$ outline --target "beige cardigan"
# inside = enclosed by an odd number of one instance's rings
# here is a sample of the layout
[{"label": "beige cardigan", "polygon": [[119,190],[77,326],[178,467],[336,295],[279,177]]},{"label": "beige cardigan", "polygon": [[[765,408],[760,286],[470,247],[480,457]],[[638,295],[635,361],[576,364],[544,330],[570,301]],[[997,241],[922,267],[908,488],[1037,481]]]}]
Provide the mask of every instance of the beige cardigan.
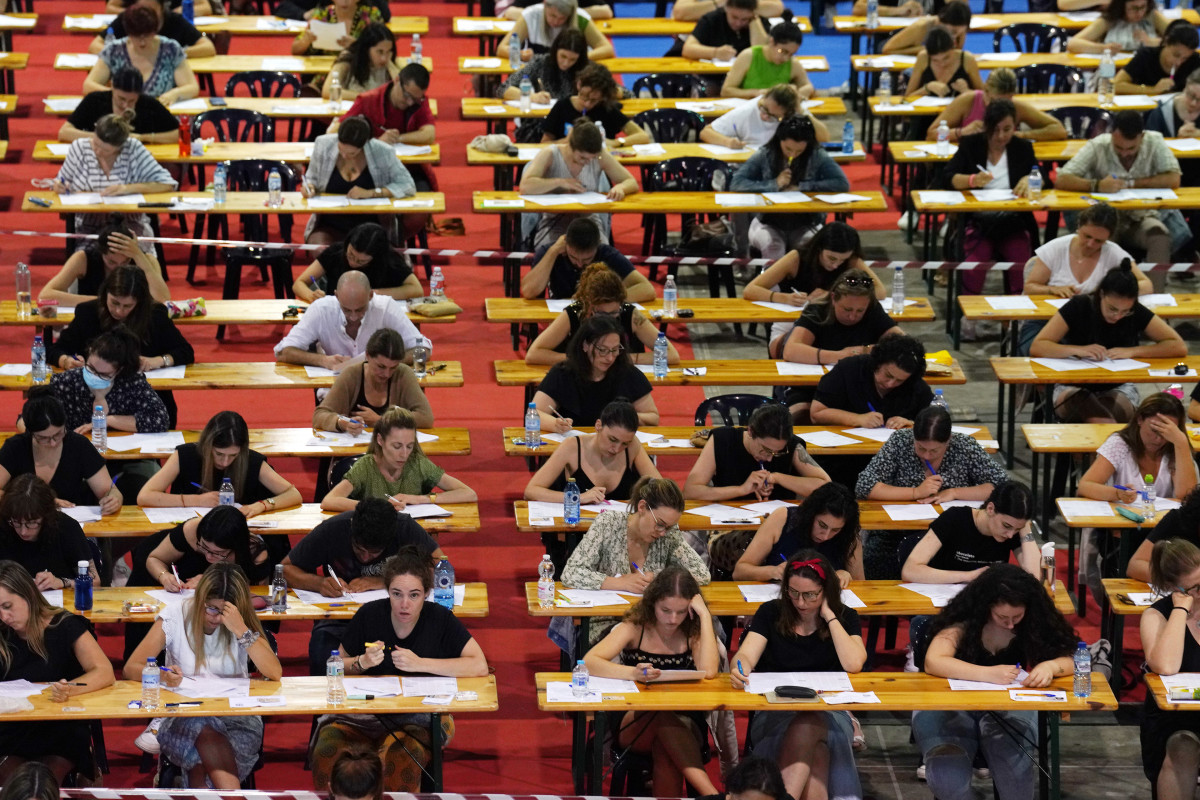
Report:
[{"label": "beige cardigan", "polygon": [[[338,431],[338,415],[353,416],[354,404],[362,388],[365,363],[357,363],[348,367],[340,373],[324,399],[314,410],[312,422],[314,429],[333,431]],[[412,369],[404,364],[399,364],[389,381],[388,392],[388,404],[408,409],[413,415],[419,428],[429,428],[433,426],[434,416],[430,405]]]}]

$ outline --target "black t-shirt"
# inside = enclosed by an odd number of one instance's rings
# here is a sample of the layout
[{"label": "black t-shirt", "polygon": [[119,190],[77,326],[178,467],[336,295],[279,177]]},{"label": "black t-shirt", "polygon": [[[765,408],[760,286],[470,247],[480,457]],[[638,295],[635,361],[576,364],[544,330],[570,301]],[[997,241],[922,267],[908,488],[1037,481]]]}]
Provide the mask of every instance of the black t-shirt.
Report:
[{"label": "black t-shirt", "polygon": [[26,641],[7,630],[0,634],[5,640],[11,655],[11,660],[7,668],[0,662],[0,679],[5,681],[23,679],[33,682],[54,682],[64,679],[74,679],[85,673],[74,653],[74,644],[79,637],[89,633],[89,627],[86,618],[70,613],[64,613],[44,630],[44,644],[48,658],[43,657],[31,651]]},{"label": "black t-shirt", "polygon": [[[186,49],[202,40],[203,34],[180,14],[176,13],[167,13],[165,17],[159,35],[177,42]],[[123,15],[117,15],[111,26],[115,37],[123,38],[127,35],[124,26]]]},{"label": "black t-shirt", "polygon": [[[563,253],[557,258],[552,266],[547,286],[550,298],[567,299],[574,297],[582,271],[573,264],[567,254]],[[624,280],[634,269],[632,263],[615,248],[607,244],[601,244],[591,260],[592,263],[604,263]],[[549,245],[543,245],[534,252],[534,263],[539,262],[549,248]]]},{"label": "black t-shirt", "polygon": [[886,419],[897,416],[912,420],[924,408],[932,402],[933,392],[923,380],[913,375],[905,382],[881,397],[875,385],[871,356],[861,355],[842,359],[819,381],[814,399],[829,407],[860,414],[868,413],[872,410],[868,403]]},{"label": "black t-shirt", "polygon": [[[351,657],[364,653],[368,642],[383,641],[385,653],[389,653],[396,647],[410,650],[420,658],[445,659],[460,657],[463,650],[472,637],[464,625],[447,609],[433,602],[424,602],[417,622],[409,636],[403,639],[398,637],[391,620],[390,600],[382,599],[364,604],[355,614],[346,627],[341,639],[342,648]],[[396,675],[401,673],[394,665],[391,658],[386,655],[381,663],[363,672],[368,675]]]},{"label": "black t-shirt", "polygon": [[[202,484],[202,460],[199,450],[199,445],[195,443],[189,443],[175,447],[179,465],[179,471],[169,490],[173,494],[200,494],[211,491],[219,491],[225,472],[214,467],[213,485],[198,488],[195,484]],[[259,481],[262,468],[268,460],[263,455],[253,450],[249,450],[247,467],[244,485],[239,492],[235,486],[235,500],[244,505],[260,501],[276,495]]]},{"label": "black t-shirt", "polygon": [[[401,286],[413,272],[403,257],[389,248],[387,262],[380,264],[376,258],[361,271],[367,276],[371,286],[375,290],[395,288]],[[332,294],[341,275],[352,268],[347,263],[345,254],[346,246],[345,241],[332,244],[320,253],[317,259],[325,272],[326,292]]]},{"label": "black t-shirt", "polygon": [[383,563],[403,546],[414,545],[427,554],[432,554],[437,548],[437,543],[408,514],[398,513],[396,517],[394,540],[387,544],[377,559],[365,565],[355,557],[351,543],[351,522],[354,511],[346,511],[323,521],[293,547],[288,557],[292,564],[307,573],[316,574],[319,568],[324,571],[331,564],[340,579],[347,582],[359,577],[382,575]]},{"label": "black t-shirt", "polygon": [[[848,347],[876,344],[885,333],[897,324],[884,310],[879,302],[871,302],[863,316],[856,324],[849,326],[839,323],[831,309],[823,309],[819,311],[810,304],[805,310],[796,324],[812,332],[814,337],[813,347],[829,350],[839,350]],[[821,324],[819,319],[828,313],[829,319],[826,324]]]},{"label": "black t-shirt", "polygon": [[1188,541],[1200,547],[1200,530],[1196,526],[1188,525],[1184,517],[1181,509],[1172,509],[1161,518],[1155,527],[1148,532],[1147,541],[1154,543],[1169,539],[1180,538]]},{"label": "black t-shirt", "polygon": [[[733,46],[739,53],[751,46],[750,25],[740,31],[734,31],[729,24],[727,14],[724,8],[718,8],[703,15],[696,23],[691,35],[695,37],[698,42],[706,46],[717,47],[728,45]],[[771,26],[770,21],[766,18],[760,18],[765,29],[769,30]]]},{"label": "black t-shirt", "polygon": [[938,538],[942,546],[928,564],[937,569],[960,572],[967,572],[997,563],[1008,563],[1010,554],[1020,548],[1020,536],[1016,535],[1002,542],[980,532],[975,525],[971,507],[955,507],[946,510],[930,524],[930,529]]},{"label": "black t-shirt", "polygon": [[[55,472],[49,483],[57,498],[79,505],[95,505],[98,500],[86,481],[106,466],[105,461],[87,438],[73,431],[66,431],[62,446],[62,454]],[[23,433],[11,436],[0,448],[0,466],[7,470],[11,479],[21,475],[35,473],[32,438],[32,434]]]},{"label": "black t-shirt", "polygon": [[622,399],[632,403],[651,392],[652,388],[647,377],[631,364],[614,364],[603,380],[596,382],[581,380],[561,361],[551,368],[539,386],[539,390],[555,400],[557,410],[563,417],[570,418],[580,425],[591,424],[599,418],[604,407],[613,400]]},{"label": "black t-shirt", "polygon": [[[157,98],[144,94],[140,94],[135,106],[135,115],[132,121],[134,133],[141,134],[161,133],[178,130],[178,121]],[[101,117],[113,113],[112,90],[92,92],[86,95],[71,114],[67,121],[75,128],[82,131],[94,131],[96,123]]]},{"label": "black t-shirt", "polygon": [[1105,322],[1097,304],[1097,299],[1089,294],[1072,297],[1058,312],[1067,325],[1067,332],[1061,341],[1064,345],[1080,346],[1099,344],[1106,348],[1129,347],[1137,346],[1142,333],[1154,317],[1154,313],[1139,302],[1135,302],[1131,314],[1112,324]]},{"label": "black t-shirt", "polygon": [[[1161,47],[1150,47],[1144,46],[1139,48],[1129,62],[1123,69],[1134,83],[1145,86],[1154,86],[1164,78],[1170,77],[1170,73],[1163,69],[1160,61]],[[1175,69],[1173,91],[1183,91],[1187,78],[1200,64],[1200,56],[1194,53]]]},{"label": "black t-shirt", "polygon": [[19,537],[6,519],[0,521],[0,551],[4,558],[19,563],[32,575],[45,571],[62,578],[74,577],[77,571],[77,561],[91,561],[92,555],[79,522],[59,511],[43,522],[42,529],[36,541],[28,542]]},{"label": "black t-shirt", "polygon": [[630,118],[623,113],[620,103],[603,103],[582,112],[576,110],[570,98],[565,98],[556,102],[545,119],[542,130],[556,140],[564,138],[576,119],[586,117],[596,123],[603,125],[605,138],[614,140],[624,129]]},{"label": "black t-shirt", "polygon": [[[755,672],[798,672],[841,671],[845,670],[838,657],[832,637],[822,639],[818,632],[807,636],[785,636],[778,631],[777,624],[783,599],[777,599],[765,603],[759,607],[750,624],[749,631],[762,635],[767,641],[762,654],[754,668]],[[858,614],[852,609],[844,608],[839,620],[848,634],[854,636],[861,636],[861,625]]]},{"label": "black t-shirt", "polygon": [[[743,435],[746,429],[742,427],[720,426],[712,429],[711,438],[713,442],[715,467],[711,485],[721,487],[741,485],[751,473],[760,469],[760,462],[750,455],[743,444]],[[787,475],[795,474],[792,463],[795,448],[804,446],[801,440],[793,435],[784,448],[784,452],[767,462],[762,462],[769,471]],[[794,493],[781,486],[776,486],[770,497],[774,499],[786,500],[794,498]]]}]

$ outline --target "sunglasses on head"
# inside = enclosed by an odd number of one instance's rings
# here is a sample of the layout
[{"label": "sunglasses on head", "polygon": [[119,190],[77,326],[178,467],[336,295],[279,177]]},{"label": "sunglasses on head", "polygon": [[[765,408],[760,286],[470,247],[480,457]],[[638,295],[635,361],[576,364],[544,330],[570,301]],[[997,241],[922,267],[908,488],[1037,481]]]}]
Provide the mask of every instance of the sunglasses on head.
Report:
[{"label": "sunglasses on head", "polygon": [[846,277],[840,281],[842,285],[850,287],[863,288],[871,287],[874,284],[870,278],[862,277]]}]

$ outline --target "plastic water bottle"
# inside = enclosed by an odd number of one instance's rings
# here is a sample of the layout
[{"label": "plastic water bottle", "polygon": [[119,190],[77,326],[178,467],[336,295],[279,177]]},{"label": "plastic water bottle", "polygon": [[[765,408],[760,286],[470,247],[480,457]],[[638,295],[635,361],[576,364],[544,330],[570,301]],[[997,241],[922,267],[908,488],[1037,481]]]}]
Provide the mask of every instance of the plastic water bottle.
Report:
[{"label": "plastic water bottle", "polygon": [[942,408],[949,414],[950,409],[949,405],[944,396],[942,388],[937,388],[933,399],[930,405]]},{"label": "plastic water bottle", "polygon": [[524,443],[527,448],[538,448],[541,444],[541,422],[540,415],[534,402],[530,402],[527,407],[524,420]]},{"label": "plastic water bottle", "polygon": [[230,505],[235,505],[235,499],[234,490],[230,477],[225,477],[222,481],[219,490],[219,505],[223,506]]},{"label": "plastic water bottle", "polygon": [[29,320],[32,314],[31,275],[27,265],[23,262],[18,262],[15,273],[16,297],[18,320]]},{"label": "plastic water bottle", "polygon": [[31,350],[31,383],[38,384],[44,383],[47,379],[47,374],[46,351],[42,336],[39,334],[34,336],[34,340]]},{"label": "plastic water bottle", "polygon": [[665,280],[663,292],[663,319],[673,319],[677,316],[678,296],[678,291],[675,279],[673,275],[668,275]]},{"label": "plastic water bottle", "polygon": [[194,0],[182,0],[182,7],[181,12],[184,19],[190,24],[194,24],[195,15],[194,12]]},{"label": "plastic water bottle", "polygon": [[268,178],[268,206],[275,208],[281,207],[283,203],[282,194],[282,184],[281,177],[277,169],[272,169]]},{"label": "plastic water bottle", "polygon": [[874,30],[879,27],[879,15],[878,0],[867,0],[867,29]]},{"label": "plastic water bottle", "polygon": [[880,73],[877,94],[882,104],[887,105],[891,105],[892,91],[892,76],[890,71],[886,69]]},{"label": "plastic water bottle", "polygon": [[1031,200],[1036,201],[1040,201],[1043,187],[1043,180],[1039,168],[1035,165],[1032,169],[1028,179],[1029,195]]},{"label": "plastic water bottle", "polygon": [[93,580],[89,570],[88,560],[78,560],[77,565],[77,572],[74,582],[74,605],[76,610],[83,611],[90,611],[93,606]]},{"label": "plastic water bottle", "polygon": [[95,404],[93,411],[91,437],[92,444],[98,452],[105,453],[107,449],[107,421],[103,406],[99,404]]},{"label": "plastic water bottle", "polygon": [[892,292],[892,314],[899,314],[903,311],[905,299],[905,289],[903,268],[899,265],[894,268],[894,274]]},{"label": "plastic water bottle", "polygon": [[344,663],[339,650],[333,650],[326,663],[327,705],[338,707],[344,705],[346,697],[344,685]]},{"label": "plastic water bottle", "polygon": [[287,585],[282,564],[276,564],[274,572],[274,576],[271,585],[271,605],[273,613],[285,613],[287,610]]},{"label": "plastic water bottle", "polygon": [[141,701],[142,709],[152,711],[158,709],[160,702],[160,689],[161,673],[155,658],[147,658],[146,664],[142,671],[141,678],[142,697]]},{"label": "plastic water bottle", "polygon": [[1041,560],[1042,580],[1043,584],[1052,595],[1056,592],[1056,553],[1054,543],[1048,542],[1043,545],[1041,552]]},{"label": "plastic water bottle", "polygon": [[576,665],[572,672],[572,681],[571,679],[572,692],[575,697],[585,697],[588,693],[588,686],[590,675],[583,659],[577,661]]},{"label": "plastic water bottle", "polygon": [[509,49],[509,63],[511,71],[516,72],[522,67],[522,57],[521,38],[514,33],[510,38]]},{"label": "plastic water bottle", "polygon": [[227,169],[225,163],[219,163],[216,167],[214,172],[213,191],[214,203],[217,205],[222,205],[226,203],[227,197]]},{"label": "plastic water bottle", "polygon": [[580,521],[580,492],[574,478],[568,478],[566,486],[564,490],[564,519],[567,525],[577,525]]},{"label": "plastic water bottle", "polygon": [[1111,105],[1113,101],[1113,85],[1116,69],[1111,53],[1106,49],[1101,56],[1098,72],[1098,104],[1102,107]]},{"label": "plastic water bottle", "polygon": [[418,64],[422,63],[422,44],[420,34],[413,33],[412,37],[411,48],[411,54],[409,62]]},{"label": "plastic water bottle", "polygon": [[1091,693],[1091,655],[1086,643],[1080,640],[1073,658],[1074,665],[1073,694],[1079,698],[1088,698]]},{"label": "plastic water bottle", "polygon": [[104,41],[105,46],[109,45],[116,40],[112,25],[108,25],[105,36]]},{"label": "plastic water bottle", "polygon": [[1170,385],[1166,391],[1166,393],[1175,397],[1182,402],[1184,397],[1184,392],[1180,383]]},{"label": "plastic water bottle", "polygon": [[532,83],[527,75],[520,82],[520,110],[522,114],[526,114],[530,113],[532,106]]},{"label": "plastic water bottle", "polygon": [[1146,474],[1144,478],[1142,494],[1142,516],[1148,521],[1155,519],[1156,513],[1156,492],[1154,484],[1154,476],[1150,474]]},{"label": "plastic water bottle", "polygon": [[448,559],[442,558],[436,566],[434,573],[434,602],[452,611],[454,604],[455,570]]},{"label": "plastic water bottle", "polygon": [[338,105],[341,101],[342,89],[339,78],[335,72],[330,78],[329,97],[331,104]]},{"label": "plastic water bottle", "polygon": [[430,293],[432,297],[445,297],[445,278],[440,266],[435,267],[430,278]]},{"label": "plastic water bottle", "polygon": [[947,121],[944,119],[938,124],[937,133],[936,151],[939,158],[945,158],[950,156],[950,143],[949,139],[950,135]]},{"label": "plastic water bottle", "polygon": [[855,143],[855,134],[853,122],[848,119],[844,124],[843,128],[842,147],[842,153],[848,155],[853,154]]},{"label": "plastic water bottle", "polygon": [[538,568],[538,593],[539,607],[543,609],[553,608],[554,603],[555,584],[554,577],[554,566],[549,554],[544,554]]},{"label": "plastic water bottle", "polygon": [[668,344],[665,333],[661,331],[658,334],[653,350],[653,374],[656,379],[664,379],[668,373]]}]

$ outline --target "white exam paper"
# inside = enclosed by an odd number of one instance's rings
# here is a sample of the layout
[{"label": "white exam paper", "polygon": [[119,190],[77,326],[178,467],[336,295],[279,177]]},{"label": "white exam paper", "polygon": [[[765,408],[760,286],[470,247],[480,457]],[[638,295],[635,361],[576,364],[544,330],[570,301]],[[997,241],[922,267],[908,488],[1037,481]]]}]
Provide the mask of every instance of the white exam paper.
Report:
[{"label": "white exam paper", "polygon": [[770,500],[741,505],[741,508],[756,514],[762,515],[766,515],[781,508],[789,508],[795,505],[795,503],[779,500]]},{"label": "white exam paper", "polygon": [[1111,505],[1104,501],[1075,499],[1062,499],[1057,502],[1060,510],[1067,519],[1087,517],[1094,517],[1117,516]]},{"label": "white exam paper", "polygon": [[881,442],[886,442],[896,430],[885,428],[859,428],[844,429],[843,433],[852,435],[858,437]]},{"label": "white exam paper", "polygon": [[1036,304],[1030,297],[1022,295],[1002,295],[1000,296],[986,296],[986,300],[993,309],[998,310],[1036,310]]},{"label": "white exam paper", "polygon": [[871,199],[868,197],[851,193],[835,193],[837,194],[816,195],[814,199],[831,204],[847,204],[857,202],[867,201]]},{"label": "white exam paper", "polygon": [[859,440],[829,431],[815,431],[798,434],[800,438],[809,445],[817,447],[829,447],[833,448],[855,444],[859,444]]},{"label": "white exam paper", "polygon": [[821,365],[805,364],[781,361],[776,361],[775,364],[779,375],[784,376],[823,376],[826,370]]},{"label": "white exam paper", "polygon": [[780,191],[778,192],[768,192],[762,193],[763,198],[770,204],[785,204],[806,203],[811,202],[812,198],[803,192],[797,191]]},{"label": "white exam paper", "polygon": [[63,513],[80,523],[95,522],[101,520],[100,507],[98,506],[78,506],[58,509]]},{"label": "white exam paper", "polygon": [[965,196],[961,191],[919,190],[918,195],[922,202],[931,204],[954,205],[965,203]]},{"label": "white exam paper", "polygon": [[369,694],[378,697],[399,696],[402,690],[399,676],[378,676],[374,677],[360,676],[345,676],[343,682],[346,694]]},{"label": "white exam paper", "polygon": [[854,691],[847,672],[756,672],[751,674],[745,690],[749,693],[762,694],[775,690],[777,686],[790,685],[804,686],[819,691]]},{"label": "white exam paper", "polygon": [[840,692],[824,693],[820,695],[821,700],[827,704],[877,704],[882,702],[873,691],[865,692],[844,691]]},{"label": "white exam paper", "polygon": [[1022,682],[1029,674],[1022,668],[1014,682],[1007,684],[995,684],[986,682],[955,679],[948,679],[951,691],[993,691],[1007,689],[1024,689]]},{"label": "white exam paper", "polygon": [[914,504],[885,504],[883,507],[892,521],[898,521],[934,519],[938,518],[938,513],[932,504],[912,503]]},{"label": "white exam paper", "polygon": [[150,508],[146,507],[142,509],[149,522],[156,524],[172,524],[186,521],[194,517],[203,516],[210,508],[180,507]]},{"label": "white exam paper", "polygon": [[345,25],[340,22],[328,22],[312,19],[309,23],[309,31],[316,37],[312,47],[322,50],[340,51],[344,48],[338,43],[340,39],[348,34]]},{"label": "white exam paper", "polygon": [[715,202],[718,206],[727,207],[760,206],[767,204],[765,199],[761,194],[745,193],[719,192],[714,195]]},{"label": "white exam paper", "polygon": [[900,587],[929,598],[934,607],[943,607],[964,588],[967,584],[935,584],[913,583],[900,583]]},{"label": "white exam paper", "polygon": [[[163,367],[145,371],[143,374],[147,380],[177,380],[185,378],[186,374],[186,365],[175,365],[168,367]],[[179,443],[182,444],[182,435]]]},{"label": "white exam paper", "polygon": [[408,697],[454,694],[459,690],[456,677],[430,676],[421,676],[417,677],[405,676],[401,678],[403,696]]}]

